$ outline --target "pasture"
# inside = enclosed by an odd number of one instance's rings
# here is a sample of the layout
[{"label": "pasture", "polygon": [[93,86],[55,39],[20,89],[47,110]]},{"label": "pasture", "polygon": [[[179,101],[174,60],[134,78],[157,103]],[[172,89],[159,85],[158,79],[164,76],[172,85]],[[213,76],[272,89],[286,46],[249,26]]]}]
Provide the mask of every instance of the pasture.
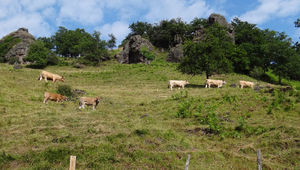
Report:
[{"label": "pasture", "polygon": [[[261,148],[263,168],[270,169],[300,169],[300,91],[283,92],[279,91],[268,92],[264,89],[256,91],[250,88],[242,89],[230,87],[233,83],[238,84],[238,80],[258,81],[246,76],[235,74],[218,75],[212,78],[226,80],[227,84],[221,88],[204,88],[205,80],[205,75],[191,76],[182,74],[176,70],[176,64],[164,62],[164,54],[149,65],[139,64],[122,65],[114,61],[103,62],[99,67],[87,67],[79,69],[68,66],[49,66],[45,70],[64,76],[66,82],[53,82],[37,81],[41,70],[25,68],[16,70],[10,65],[0,63],[0,169],[68,169],[70,155],[77,155],[77,169],[184,169],[187,154],[191,154],[190,169],[256,169],[256,150]],[[43,103],[43,95],[45,91],[56,92],[57,87],[63,84],[69,85],[74,89],[85,90],[89,97],[100,96],[102,99],[95,111],[90,107],[79,110],[79,100],[72,100],[61,103],[49,101],[47,105]],[[183,89],[168,89],[168,80],[188,80],[190,84]],[[266,82],[258,82],[261,86],[266,86]]]}]

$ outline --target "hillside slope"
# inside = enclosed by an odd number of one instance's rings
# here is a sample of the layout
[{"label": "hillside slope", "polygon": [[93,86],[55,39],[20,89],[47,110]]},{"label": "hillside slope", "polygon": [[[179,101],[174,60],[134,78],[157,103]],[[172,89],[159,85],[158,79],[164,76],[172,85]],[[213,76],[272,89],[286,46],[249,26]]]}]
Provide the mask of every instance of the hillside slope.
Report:
[{"label": "hillside slope", "polygon": [[[14,70],[10,65],[0,64],[0,165],[0,169],[67,169],[70,155],[77,155],[77,169],[183,169],[188,154],[191,154],[190,169],[256,169],[256,149],[262,149],[263,167],[269,169],[300,169],[300,163],[300,115],[299,92],[281,92],[265,93],[264,90],[242,89],[230,87],[233,83],[237,84],[240,79],[258,82],[249,77],[235,74],[214,76],[213,79],[224,79],[228,83],[222,88],[204,89],[205,76],[190,76],[179,73],[176,69],[176,64],[165,63],[162,59],[158,59],[149,65],[138,64],[122,65],[114,61],[105,62],[99,67],[88,67],[81,69],[54,66],[44,69],[64,76],[67,81],[55,84],[37,80],[40,70],[28,69]],[[94,112],[91,107],[83,110],[78,109],[78,101],[69,101],[62,103],[51,102],[43,104],[43,93],[47,91],[56,92],[57,85],[66,84],[75,89],[85,90],[88,96],[101,96],[102,100]],[[188,79],[191,84],[184,89],[170,91],[167,87],[169,79]],[[263,82],[259,82],[263,86],[267,85]]]}]

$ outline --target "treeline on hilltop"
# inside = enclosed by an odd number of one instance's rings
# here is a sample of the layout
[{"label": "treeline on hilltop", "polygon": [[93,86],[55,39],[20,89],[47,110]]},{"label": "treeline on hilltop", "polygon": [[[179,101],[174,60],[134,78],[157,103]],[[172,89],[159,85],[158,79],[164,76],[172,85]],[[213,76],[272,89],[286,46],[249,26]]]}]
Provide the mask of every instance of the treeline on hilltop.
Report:
[{"label": "treeline on hilltop", "polygon": [[[206,19],[196,18],[193,21],[186,23],[180,19],[163,20],[158,24],[150,24],[146,22],[137,22],[130,25],[131,32],[123,42],[124,45],[131,35],[140,35],[148,40],[158,48],[165,49],[169,49],[175,46],[179,43],[183,44],[184,57],[179,66],[178,69],[184,73],[192,74],[192,75],[205,73],[207,77],[216,73],[222,73],[235,72],[250,75],[256,78],[264,78],[266,72],[270,70],[278,76],[280,84],[282,78],[300,80],[300,46],[297,41],[294,45],[291,39],[283,32],[279,32],[267,29],[263,30],[258,28],[255,24],[244,22],[236,18],[230,23],[233,27],[234,40],[230,34],[232,30],[222,26],[217,23],[210,24]],[[295,27],[300,27],[299,18],[295,23]]]},{"label": "treeline on hilltop", "polygon": [[[256,78],[264,78],[269,70],[277,76],[280,84],[282,78],[286,78],[296,80],[300,80],[300,46],[299,42],[293,43],[291,39],[283,32],[279,32],[267,29],[264,30],[260,29],[254,24],[242,21],[236,18],[229,25],[223,16],[225,23],[211,22],[209,19],[197,18],[188,23],[185,22],[180,19],[163,20],[158,23],[152,24],[145,22],[139,22],[132,23],[129,27],[131,31],[120,46],[124,46],[132,36],[139,35],[148,40],[157,48],[166,51],[180,44],[184,55],[179,64],[178,68],[181,72],[194,75],[205,73],[207,78],[213,74],[226,73],[234,72],[249,75]],[[115,48],[116,39],[113,34],[109,34],[111,40],[105,41],[100,38],[101,33],[97,31],[91,34],[82,29],[69,30],[63,27],[59,27],[58,31],[50,37],[41,37],[31,44],[29,52],[25,60],[31,62],[30,67],[42,68],[48,65],[53,65],[58,64],[61,58],[74,58],[77,63],[96,65],[103,61],[109,59],[108,49]],[[3,41],[5,43],[0,44],[0,54],[2,49],[13,46],[15,42],[11,41],[7,42]],[[300,19],[294,22],[296,27],[300,27]]]},{"label": "treeline on hilltop", "polygon": [[45,67],[47,65],[53,65],[58,63],[58,56],[70,58],[74,58],[78,59],[78,63],[89,64],[94,65],[109,58],[107,49],[115,47],[116,39],[113,34],[108,35],[112,38],[108,41],[102,40],[100,38],[101,33],[95,30],[93,34],[88,33],[83,29],[69,30],[63,27],[59,27],[59,30],[53,36],[49,37],[39,37],[36,42],[31,45],[28,55],[25,59],[28,61],[32,62],[31,66],[39,68]]}]

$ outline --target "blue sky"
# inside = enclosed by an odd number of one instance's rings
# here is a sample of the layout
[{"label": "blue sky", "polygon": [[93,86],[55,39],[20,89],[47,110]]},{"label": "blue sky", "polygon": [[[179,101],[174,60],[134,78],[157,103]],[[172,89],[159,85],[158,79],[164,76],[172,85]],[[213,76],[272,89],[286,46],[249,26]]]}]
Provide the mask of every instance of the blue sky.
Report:
[{"label": "blue sky", "polygon": [[0,38],[21,27],[29,28],[29,32],[36,37],[45,36],[49,37],[57,31],[59,26],[63,26],[69,29],[83,28],[87,31],[91,33],[95,30],[100,31],[102,39],[108,39],[108,34],[113,33],[116,37],[119,44],[130,31],[128,27],[132,22],[141,21],[151,23],[157,23],[162,20],[181,17],[184,21],[189,22],[196,17],[201,18],[206,18],[212,13],[218,13],[224,15],[229,23],[235,16],[242,20],[255,24],[262,29],[269,29],[285,33],[295,41],[299,41],[300,33],[300,28],[294,28],[294,22],[300,15],[300,0],[125,0],[31,0],[0,0]]}]

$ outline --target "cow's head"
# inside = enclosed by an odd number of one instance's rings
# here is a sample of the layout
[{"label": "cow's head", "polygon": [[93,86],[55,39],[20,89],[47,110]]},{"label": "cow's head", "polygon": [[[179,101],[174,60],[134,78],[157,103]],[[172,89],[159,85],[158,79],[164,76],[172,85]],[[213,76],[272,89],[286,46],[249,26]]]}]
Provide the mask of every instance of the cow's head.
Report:
[{"label": "cow's head", "polygon": [[223,80],[222,83],[224,86],[226,83],[226,81]]},{"label": "cow's head", "polygon": [[63,82],[65,81],[64,77],[62,76],[60,80]]},{"label": "cow's head", "polygon": [[96,100],[95,101],[97,105],[100,101],[100,97],[96,97]]},{"label": "cow's head", "polygon": [[189,83],[186,79],[185,82],[186,84],[190,84]]},{"label": "cow's head", "polygon": [[68,99],[68,97],[61,95],[61,97],[63,101],[67,101]]}]

